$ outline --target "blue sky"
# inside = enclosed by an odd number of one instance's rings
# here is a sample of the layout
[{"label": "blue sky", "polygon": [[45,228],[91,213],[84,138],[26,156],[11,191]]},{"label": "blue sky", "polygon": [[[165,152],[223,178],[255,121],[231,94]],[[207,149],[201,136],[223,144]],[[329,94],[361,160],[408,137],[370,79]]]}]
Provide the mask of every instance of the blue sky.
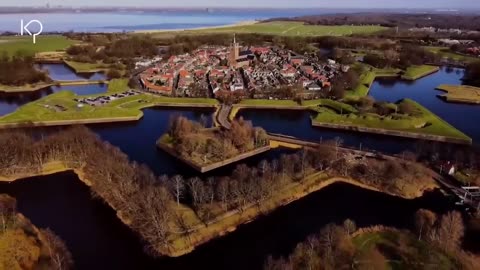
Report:
[{"label": "blue sky", "polygon": [[205,0],[177,0],[173,1],[157,0],[0,0],[0,6],[44,6],[47,2],[51,5],[78,6],[131,6],[135,7],[144,6],[175,7],[216,7],[220,6],[227,7],[276,7],[287,8],[291,7],[306,8],[311,7],[346,8],[432,8],[436,9],[453,8],[480,8],[480,0],[260,0],[237,0],[233,1]]}]

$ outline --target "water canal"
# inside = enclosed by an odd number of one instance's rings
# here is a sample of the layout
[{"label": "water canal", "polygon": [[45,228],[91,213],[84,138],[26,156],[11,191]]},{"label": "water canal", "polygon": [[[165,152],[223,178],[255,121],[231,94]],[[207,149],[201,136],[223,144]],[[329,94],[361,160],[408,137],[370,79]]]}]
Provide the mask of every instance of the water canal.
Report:
[{"label": "water canal", "polygon": [[[0,116],[13,112],[19,107],[25,104],[39,99],[43,97],[62,90],[67,90],[72,91],[79,95],[84,95],[104,93],[107,89],[107,85],[101,84],[93,84],[91,85],[86,85],[64,86],[63,87],[55,86],[48,87],[37,91],[29,92],[5,93],[0,91]],[[51,79],[58,81],[69,81],[92,80],[105,80],[106,76],[102,73],[97,73],[77,74],[67,66],[63,64],[39,64],[37,67],[48,72]]]},{"label": "water canal", "polygon": [[[442,214],[453,207],[453,202],[446,200],[440,192],[427,193],[424,197],[414,200],[405,200],[343,184],[336,184],[279,209],[248,224],[240,226],[237,231],[203,245],[190,254],[177,258],[152,258],[144,253],[139,238],[118,220],[112,210],[101,202],[91,198],[89,189],[81,183],[73,173],[61,173],[54,175],[30,178],[8,184],[0,182],[0,192],[9,194],[17,198],[19,211],[23,213],[41,228],[49,227],[64,239],[72,252],[76,263],[76,269],[190,269],[199,267],[209,269],[261,269],[264,261],[269,254],[276,256],[289,254],[295,246],[309,235],[317,232],[324,225],[331,222],[340,222],[347,218],[355,219],[359,226],[382,224],[403,228],[412,228],[413,214],[420,208],[426,208]],[[197,121],[204,115],[211,120],[212,110],[151,108],[144,110],[144,118],[136,122],[88,126],[103,139],[118,147],[133,160],[148,165],[157,175],[170,174],[194,175],[193,171],[155,147],[155,141],[166,131],[170,118],[178,113]],[[462,70],[442,71],[412,83],[379,80],[374,83],[371,93],[376,99],[394,101],[407,97],[416,100],[473,138],[474,142],[480,141],[480,132],[474,116],[480,112],[480,106],[445,103],[436,97],[435,86],[444,83],[459,84]],[[391,152],[399,152],[412,146],[414,140],[384,136],[336,131],[310,127],[310,113],[293,111],[272,112],[259,110],[244,110],[240,115],[271,132],[280,133],[311,140],[329,139],[337,136],[343,138],[346,145],[366,147]],[[44,93],[38,92],[39,97],[30,97],[21,93],[15,97],[19,101],[4,102],[0,95],[0,113],[10,106],[17,106],[59,90],[54,88]],[[79,94],[99,93],[107,90],[105,86],[92,85],[77,87],[67,87]],[[277,150],[246,161],[252,165],[263,159],[278,157],[285,150]],[[215,175],[226,175],[233,169],[233,165],[211,173]]]},{"label": "water canal", "polygon": [[281,208],[266,216],[262,216],[253,222],[241,226],[234,232],[199,247],[193,253],[177,258],[164,258],[154,259],[143,252],[141,243],[137,236],[117,219],[114,212],[100,201],[92,199],[88,188],[72,173],[61,173],[54,175],[30,178],[8,184],[0,182],[0,191],[11,195],[17,198],[19,211],[25,214],[36,226],[44,228],[49,227],[65,240],[74,257],[76,268],[80,270],[111,269],[192,269],[196,268],[207,269],[261,269],[265,259],[270,254],[275,256],[286,255],[292,251],[296,245],[310,235],[318,232],[321,227],[331,222],[341,222],[348,217],[354,219],[359,226],[382,224],[404,228],[411,228],[415,211],[420,208],[427,208],[441,214],[451,209],[453,204],[444,199],[440,192],[428,193],[421,198],[413,200],[406,200],[358,188],[345,184],[336,184],[308,196],[301,200]]},{"label": "water canal", "polygon": [[[480,115],[480,106],[445,102],[436,96],[443,93],[434,89],[441,84],[462,84],[463,69],[453,69],[443,68],[438,72],[413,82],[394,79],[379,79],[374,82],[369,94],[377,100],[395,102],[404,98],[409,98],[418,102],[472,138],[474,144],[480,143],[480,127],[477,123],[476,116]],[[398,153],[406,149],[412,149],[419,140],[405,139],[395,137],[355,132],[347,132],[310,126],[310,113],[303,111],[281,111],[255,110],[242,110],[236,115],[252,121],[256,125],[261,126],[270,132],[284,134],[314,141],[333,139],[337,137],[343,138],[345,146],[360,147],[392,153]]]},{"label": "water canal", "polygon": [[0,116],[13,112],[18,108],[23,105],[28,103],[39,99],[43,97],[62,90],[67,90],[72,91],[79,95],[97,94],[107,92],[107,85],[103,84],[92,84],[90,85],[62,86],[53,86],[49,87],[36,91],[32,92],[10,93],[6,93],[0,92]]},{"label": "water canal", "polygon": [[48,72],[50,78],[55,81],[70,81],[93,80],[106,80],[106,74],[97,72],[95,73],[75,73],[71,68],[64,64],[39,64],[38,67],[40,69]]}]

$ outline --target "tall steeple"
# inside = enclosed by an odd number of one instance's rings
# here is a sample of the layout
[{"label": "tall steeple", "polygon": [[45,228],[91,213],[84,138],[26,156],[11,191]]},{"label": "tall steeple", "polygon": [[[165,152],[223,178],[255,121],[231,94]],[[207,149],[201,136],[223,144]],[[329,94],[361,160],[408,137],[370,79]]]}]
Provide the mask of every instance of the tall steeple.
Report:
[{"label": "tall steeple", "polygon": [[239,45],[236,41],[236,35],[234,32],[233,40],[233,44],[232,42],[231,48],[229,60],[230,63],[229,63],[231,67],[236,67],[237,63],[237,59],[239,59],[240,50]]}]

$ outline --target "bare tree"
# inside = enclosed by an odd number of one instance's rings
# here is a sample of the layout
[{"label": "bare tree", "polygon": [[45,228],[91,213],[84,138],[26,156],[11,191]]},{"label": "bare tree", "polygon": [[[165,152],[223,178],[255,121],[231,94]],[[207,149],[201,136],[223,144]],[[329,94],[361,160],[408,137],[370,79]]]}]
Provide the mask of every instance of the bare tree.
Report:
[{"label": "bare tree", "polygon": [[418,235],[418,239],[421,240],[424,234],[428,234],[435,224],[437,218],[435,213],[434,213],[429,210],[423,209],[421,209],[416,212],[415,217],[415,225],[417,229]]},{"label": "bare tree", "polygon": [[459,212],[453,211],[455,212],[450,212],[442,216],[440,223],[439,230],[438,228],[439,242],[440,246],[446,250],[453,251],[459,248],[464,234],[464,226],[462,217]]},{"label": "bare tree", "polygon": [[177,203],[178,206],[180,202],[181,197],[182,199],[184,195],[185,186],[183,177],[180,175],[174,175],[170,180],[170,187],[176,199]]},{"label": "bare tree", "polygon": [[193,200],[194,205],[197,205],[203,203],[203,183],[201,179],[197,177],[192,177],[194,178],[190,178],[187,182],[188,187]]},{"label": "bare tree", "polygon": [[66,270],[73,269],[73,258],[66,245],[63,240],[59,237],[52,231],[49,229],[41,230],[42,235],[43,234],[50,259],[52,264],[51,267],[52,270]]},{"label": "bare tree", "polygon": [[356,224],[353,220],[349,219],[347,219],[343,222],[343,226],[347,234],[349,234],[349,235],[356,231],[357,227],[356,228]]}]

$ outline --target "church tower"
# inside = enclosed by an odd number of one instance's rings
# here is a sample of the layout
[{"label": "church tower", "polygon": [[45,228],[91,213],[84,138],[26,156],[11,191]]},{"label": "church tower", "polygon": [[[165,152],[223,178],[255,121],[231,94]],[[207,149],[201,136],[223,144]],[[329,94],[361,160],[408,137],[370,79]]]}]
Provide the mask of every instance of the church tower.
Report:
[{"label": "church tower", "polygon": [[233,42],[230,49],[231,50],[230,53],[229,61],[230,67],[236,67],[237,61],[238,58],[239,60],[239,49],[240,51],[239,45],[236,41],[236,37],[234,33]]}]

